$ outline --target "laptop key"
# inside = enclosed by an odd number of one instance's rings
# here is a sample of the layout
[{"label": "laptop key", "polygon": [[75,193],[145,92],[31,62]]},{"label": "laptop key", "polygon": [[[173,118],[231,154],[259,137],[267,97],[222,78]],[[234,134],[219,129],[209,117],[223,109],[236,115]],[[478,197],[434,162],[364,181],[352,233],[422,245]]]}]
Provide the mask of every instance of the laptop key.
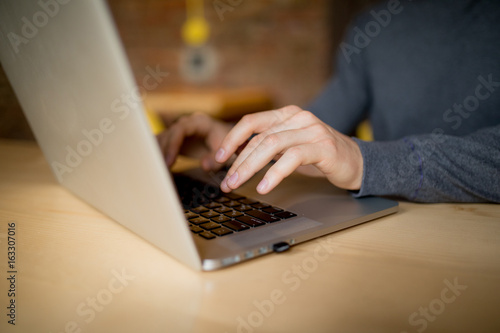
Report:
[{"label": "laptop key", "polygon": [[193,233],[199,233],[204,231],[205,230],[200,227],[196,225],[192,225],[191,224],[190,229]]},{"label": "laptop key", "polygon": [[211,220],[217,223],[223,223],[231,220],[232,219],[224,215],[219,215],[215,217],[210,218],[212,219]]},{"label": "laptop key", "polygon": [[259,202],[258,202],[254,204],[251,204],[252,207],[256,209],[262,209],[270,207],[270,205],[265,203]]},{"label": "laptop key", "polygon": [[234,220],[229,222],[223,223],[223,226],[227,227],[237,232],[249,229],[249,226],[246,225],[240,222]]},{"label": "laptop key", "polygon": [[198,234],[199,235],[204,238],[207,239],[212,239],[216,238],[216,236],[210,232],[208,231],[204,231]]},{"label": "laptop key", "polygon": [[297,215],[291,212],[286,211],[282,211],[284,212],[280,212],[273,215],[276,216],[282,219],[286,219],[297,216]]},{"label": "laptop key", "polygon": [[211,231],[213,233],[219,236],[223,236],[226,235],[231,234],[234,232],[229,229],[224,227],[221,227]]},{"label": "laptop key", "polygon": [[231,200],[231,201],[224,203],[225,206],[233,208],[233,207],[240,206],[241,204],[241,203],[235,200]]},{"label": "laptop key", "polygon": [[188,221],[193,224],[198,225],[209,222],[211,221],[203,217],[196,217],[198,218],[193,218]]},{"label": "laptop key", "polygon": [[248,198],[244,198],[246,199],[237,200],[241,203],[247,205],[252,205],[258,203],[258,201]]},{"label": "laptop key", "polygon": [[188,211],[186,210],[184,214],[186,219],[190,219],[193,218],[198,217],[198,214],[194,213],[195,212]]},{"label": "laptop key", "polygon": [[212,230],[218,228],[220,228],[220,225],[217,223],[211,221],[200,225],[200,227],[206,230]]},{"label": "laptop key", "polygon": [[223,206],[216,208],[213,210],[219,213],[225,213],[231,211],[231,209],[227,207]]},{"label": "laptop key", "polygon": [[236,220],[246,224],[252,227],[256,227],[261,226],[266,224],[266,223],[256,218],[249,216],[238,216],[240,217],[236,217]]},{"label": "laptop key", "polygon": [[220,197],[213,200],[219,203],[224,203],[232,200],[224,196]]},{"label": "laptop key", "polygon": [[208,202],[210,203],[203,205],[207,208],[213,209],[216,208],[221,207],[221,204],[218,203],[213,201],[212,202]]},{"label": "laptop key", "polygon": [[223,214],[225,215],[232,218],[237,217],[242,215],[244,214],[238,211],[232,210]]},{"label": "laptop key", "polygon": [[223,195],[233,200],[236,200],[245,199],[245,197],[237,194],[235,193],[226,193]]},{"label": "laptop key", "polygon": [[276,207],[267,207],[269,208],[265,208],[261,210],[264,211],[264,212],[272,214],[277,213],[283,211],[283,209]]},{"label": "laptop key", "polygon": [[252,211],[247,211],[246,214],[255,217],[268,223],[276,222],[280,220],[280,218],[276,217],[264,212],[257,210],[250,210]]},{"label": "laptop key", "polygon": [[198,214],[208,211],[209,209],[205,208],[207,207],[201,206],[197,206],[199,207],[192,208],[191,211]]},{"label": "laptop key", "polygon": [[198,234],[202,237],[209,239],[215,238],[215,234],[220,236],[249,229],[296,216],[295,214],[259,201],[234,193],[219,193],[218,188],[187,177],[183,177],[175,180],[185,211],[185,216],[189,223],[189,227],[192,232]]},{"label": "laptop key", "polygon": [[200,215],[204,217],[206,218],[210,218],[220,215],[219,213],[212,210],[205,212]]},{"label": "laptop key", "polygon": [[252,206],[246,205],[243,204],[243,205],[233,207],[233,209],[243,212],[249,211],[249,210],[253,209]]}]

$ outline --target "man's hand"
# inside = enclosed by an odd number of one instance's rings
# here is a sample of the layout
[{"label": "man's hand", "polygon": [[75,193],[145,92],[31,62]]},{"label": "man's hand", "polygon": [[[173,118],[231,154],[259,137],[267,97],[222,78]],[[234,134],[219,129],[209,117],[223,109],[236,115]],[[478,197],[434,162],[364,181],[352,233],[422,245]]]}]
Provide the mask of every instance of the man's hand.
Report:
[{"label": "man's hand", "polygon": [[360,188],[363,174],[363,159],[359,148],[354,140],[336,131],[321,121],[311,113],[294,106],[288,106],[281,109],[246,115],[232,128],[222,142],[216,154],[215,159],[218,163],[225,163],[251,135],[256,134],[248,143],[233,163],[221,185],[221,189],[226,192],[236,189],[249,179],[272,160],[276,160],[275,164],[269,169],[257,187],[257,191],[261,194],[268,193],[295,170],[301,166],[316,167],[332,184],[345,189],[356,190]]},{"label": "man's hand", "polygon": [[191,115],[179,118],[168,130],[161,133],[157,136],[158,140],[168,166],[171,167],[180,153],[192,157],[200,159],[202,168],[207,171],[220,169],[221,165],[214,160],[215,152],[219,147],[223,139],[231,129],[231,125],[218,120],[216,120],[205,114],[200,113],[196,113]]}]

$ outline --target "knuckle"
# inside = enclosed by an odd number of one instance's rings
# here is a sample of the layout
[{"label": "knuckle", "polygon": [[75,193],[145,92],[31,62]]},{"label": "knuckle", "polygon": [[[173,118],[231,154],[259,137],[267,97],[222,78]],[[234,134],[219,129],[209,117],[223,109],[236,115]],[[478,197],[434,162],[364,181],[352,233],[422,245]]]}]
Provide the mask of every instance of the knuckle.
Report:
[{"label": "knuckle", "polygon": [[284,111],[289,112],[299,112],[303,110],[296,105],[290,104],[291,105],[284,106],[283,109]]},{"label": "knuckle", "polygon": [[192,123],[192,122],[198,118],[198,114],[197,113],[193,113],[193,114],[184,115],[180,116],[174,124],[182,127],[186,127],[187,125]]},{"label": "knuckle", "polygon": [[278,144],[279,146],[279,136],[276,134],[269,134],[263,139],[262,144],[267,148],[272,148],[277,146]]},{"label": "knuckle", "polygon": [[237,170],[240,175],[241,176],[243,177],[249,173],[252,167],[251,164],[247,158],[245,161],[244,161],[239,165]]},{"label": "knuckle", "polygon": [[288,105],[280,109],[287,114],[295,114],[303,110],[299,107],[295,105]]},{"label": "knuckle", "polygon": [[316,120],[316,118],[312,112],[304,110],[302,110],[295,115],[295,116],[299,121],[309,123]]},{"label": "knuckle", "polygon": [[318,166],[323,171],[335,169],[338,162],[338,149],[336,143],[332,140],[323,140],[318,143],[321,145],[322,150],[324,150],[323,158],[319,161]]},{"label": "knuckle", "polygon": [[320,123],[316,123],[310,126],[308,128],[316,134],[316,136],[322,137],[328,134],[329,133],[325,127],[321,124]]},{"label": "knuckle", "polygon": [[321,146],[323,148],[329,152],[329,154],[331,154],[334,156],[338,155],[337,154],[338,148],[336,143],[334,139],[332,138],[327,138],[318,142]]},{"label": "knuckle", "polygon": [[247,146],[246,144],[246,149],[250,149],[252,150],[256,148],[259,144],[261,140],[260,134],[258,135],[256,135],[248,141]]},{"label": "knuckle", "polygon": [[300,147],[294,146],[295,147],[290,147],[286,152],[287,156],[293,160],[300,160],[302,157],[302,150]]},{"label": "knuckle", "polygon": [[173,126],[179,125],[183,125],[184,124],[189,120],[186,119],[192,116],[182,116],[178,118],[177,121],[174,122]]},{"label": "knuckle", "polygon": [[254,117],[250,114],[248,114],[244,115],[241,119],[240,122],[246,124],[251,124],[252,122],[252,118]]},{"label": "knuckle", "polygon": [[165,136],[170,138],[178,134],[182,129],[184,127],[182,123],[179,120],[172,124],[168,127],[168,131],[166,132]]},{"label": "knuckle", "polygon": [[207,121],[209,118],[210,117],[206,114],[202,112],[196,111],[190,117],[186,117],[188,118],[187,120],[191,121],[195,120],[196,121]]},{"label": "knuckle", "polygon": [[258,147],[262,142],[268,134],[266,133],[268,132],[264,132],[260,133],[254,133],[251,137],[246,146],[247,149],[251,149],[252,150]]}]

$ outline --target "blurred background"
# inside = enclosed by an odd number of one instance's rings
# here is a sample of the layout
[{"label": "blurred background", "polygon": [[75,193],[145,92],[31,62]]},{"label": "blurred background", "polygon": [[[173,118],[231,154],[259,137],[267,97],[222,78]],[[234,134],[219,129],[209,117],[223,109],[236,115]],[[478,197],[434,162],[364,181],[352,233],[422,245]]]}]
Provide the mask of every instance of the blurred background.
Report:
[{"label": "blurred background", "polygon": [[[333,71],[334,58],[347,25],[357,12],[378,1],[372,0],[258,0],[107,0],[113,15],[138,85],[142,87],[144,78],[154,72],[160,73],[154,85],[150,85],[143,95],[148,110],[158,113],[167,124],[180,114],[200,111],[227,120],[236,120],[243,114],[291,104],[305,106],[318,94]],[[0,137],[7,138],[33,140],[33,136],[2,68],[0,66]]]}]

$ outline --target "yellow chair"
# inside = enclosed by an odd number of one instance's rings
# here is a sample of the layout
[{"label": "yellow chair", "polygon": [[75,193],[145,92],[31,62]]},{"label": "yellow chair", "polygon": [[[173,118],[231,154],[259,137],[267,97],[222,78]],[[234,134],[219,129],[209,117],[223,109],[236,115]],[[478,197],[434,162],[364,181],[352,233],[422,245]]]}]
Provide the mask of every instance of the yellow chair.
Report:
[{"label": "yellow chair", "polygon": [[146,115],[150,126],[152,131],[155,135],[160,133],[161,132],[165,129],[165,127],[162,120],[158,114],[152,110],[148,108],[146,110]]},{"label": "yellow chair", "polygon": [[366,120],[361,123],[358,126],[355,132],[356,137],[362,140],[367,141],[373,141],[373,134],[371,125],[369,121],[370,120]]}]

